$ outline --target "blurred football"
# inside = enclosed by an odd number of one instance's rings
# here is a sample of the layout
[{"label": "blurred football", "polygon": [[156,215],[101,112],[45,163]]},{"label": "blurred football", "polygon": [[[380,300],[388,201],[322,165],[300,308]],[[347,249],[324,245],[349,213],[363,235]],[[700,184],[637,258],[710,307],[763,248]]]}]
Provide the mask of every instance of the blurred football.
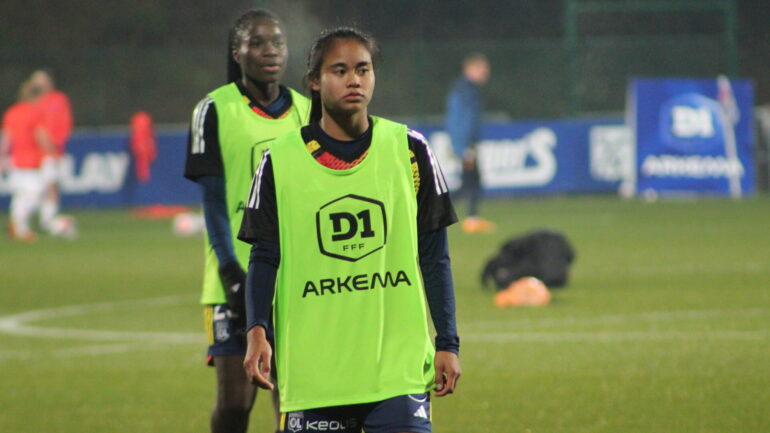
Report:
[{"label": "blurred football", "polygon": [[185,213],[180,213],[173,218],[173,231],[177,236],[189,237],[201,234],[203,233],[205,225],[203,216],[200,214],[189,212],[183,212]]}]

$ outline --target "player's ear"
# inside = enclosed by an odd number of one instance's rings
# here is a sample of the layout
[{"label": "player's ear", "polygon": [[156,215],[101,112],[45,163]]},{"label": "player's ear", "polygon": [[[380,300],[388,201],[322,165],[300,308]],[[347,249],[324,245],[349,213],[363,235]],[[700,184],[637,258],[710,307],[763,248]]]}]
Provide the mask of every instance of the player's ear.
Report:
[{"label": "player's ear", "polygon": [[241,61],[241,57],[239,47],[234,47],[231,52],[231,56],[235,62],[239,64],[240,66]]},{"label": "player's ear", "polygon": [[308,82],[311,90],[313,91],[320,92],[320,80],[317,76],[316,78],[310,78]]}]

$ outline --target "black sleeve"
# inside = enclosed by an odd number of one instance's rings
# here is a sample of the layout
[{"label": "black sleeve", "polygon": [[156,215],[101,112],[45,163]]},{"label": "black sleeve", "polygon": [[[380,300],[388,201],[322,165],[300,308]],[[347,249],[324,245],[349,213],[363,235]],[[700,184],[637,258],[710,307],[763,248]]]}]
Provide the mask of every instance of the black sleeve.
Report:
[{"label": "black sleeve", "polygon": [[201,176],[196,180],[202,189],[204,217],[206,230],[209,243],[217,257],[220,267],[231,262],[236,262],[237,258],[234,251],[230,221],[227,209],[225,185],[225,180],[223,177],[211,176]]},{"label": "black sleeve", "polygon": [[435,346],[437,351],[448,351],[457,354],[459,350],[460,341],[457,330],[455,310],[455,301],[450,259],[449,254],[446,227],[433,231],[420,233],[418,239],[420,267],[425,287],[426,296],[436,334]]},{"label": "black sleeve", "polygon": [[413,154],[413,164],[417,165],[417,177],[415,181],[417,188],[417,198],[418,208],[417,225],[419,233],[434,231],[448,226],[458,221],[454,208],[451,201],[447,184],[440,166],[430,148],[426,139],[417,131],[409,130],[409,147]]},{"label": "black sleeve", "polygon": [[279,242],[277,208],[274,177],[269,149],[263,155],[254,177],[238,235],[238,239],[252,244],[258,241]]},{"label": "black sleeve", "polygon": [[275,281],[280,261],[280,248],[277,242],[261,241],[252,245],[246,282],[246,294],[247,330],[255,326],[261,326],[265,328],[268,339],[273,340],[272,334],[271,317],[275,288]]},{"label": "black sleeve", "polygon": [[210,97],[206,97],[197,104],[193,112],[188,138],[186,159],[184,175],[186,178],[194,181],[203,176],[214,176],[223,177],[224,173],[218,137],[218,129],[216,109],[213,101]]}]

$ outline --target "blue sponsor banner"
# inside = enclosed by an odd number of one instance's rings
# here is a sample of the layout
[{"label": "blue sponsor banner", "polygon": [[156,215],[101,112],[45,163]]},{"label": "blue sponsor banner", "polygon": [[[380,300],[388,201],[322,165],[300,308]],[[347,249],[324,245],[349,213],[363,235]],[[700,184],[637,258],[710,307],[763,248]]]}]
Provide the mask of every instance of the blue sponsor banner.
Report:
[{"label": "blue sponsor banner", "polygon": [[[478,146],[478,158],[484,190],[492,194],[542,194],[615,192],[632,167],[630,135],[621,118],[600,119],[550,120],[513,122],[501,124],[486,124],[482,130],[482,140]],[[461,181],[461,161],[453,152],[449,136],[440,128],[428,126],[413,127],[425,135],[444,170],[450,189],[458,189]]]},{"label": "blue sponsor banner", "polygon": [[[120,132],[75,133],[67,145],[67,152],[60,164],[60,189],[62,193],[62,207],[96,207],[137,206],[156,204],[194,204],[200,202],[200,195],[194,183],[183,178],[186,144],[186,132],[179,131],[161,132],[157,133],[157,158],[152,164],[150,182],[140,183],[135,176],[133,162],[128,146],[128,133],[124,131]],[[0,207],[7,209],[9,203],[10,187],[7,177],[0,177]]]},{"label": "blue sponsor banner", "polygon": [[[582,120],[544,120],[485,125],[482,132],[483,139],[479,146],[479,161],[484,188],[490,194],[543,194],[615,192],[632,167],[632,149],[630,135],[621,118]],[[72,137],[61,166],[62,173],[60,186],[63,206],[68,208],[132,206],[159,204],[194,205],[200,203],[200,194],[195,184],[183,178],[187,132],[178,130],[157,133],[158,155],[152,165],[150,182],[142,184],[136,180],[126,132],[77,133]],[[460,160],[453,154],[448,134],[436,126],[416,126],[412,128],[425,134],[444,170],[450,190],[459,187],[461,176]],[[0,208],[7,209],[10,191],[7,179],[0,177]]]},{"label": "blue sponsor banner", "polygon": [[754,165],[752,160],[753,138],[752,130],[753,112],[753,85],[747,80],[728,80],[725,76],[714,79],[636,79],[631,82],[630,97],[629,123],[635,136],[636,154],[635,172],[637,193],[729,195],[736,197],[754,192]]}]

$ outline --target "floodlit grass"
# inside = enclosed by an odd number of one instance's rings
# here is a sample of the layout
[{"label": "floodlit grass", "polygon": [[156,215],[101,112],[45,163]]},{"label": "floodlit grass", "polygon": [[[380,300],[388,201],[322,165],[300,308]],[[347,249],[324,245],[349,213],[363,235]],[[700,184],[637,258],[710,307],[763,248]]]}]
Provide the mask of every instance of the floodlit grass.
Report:
[{"label": "floodlit grass", "polygon": [[[621,201],[612,197],[541,198],[494,200],[484,204],[483,213],[500,225],[496,234],[467,236],[456,227],[450,229],[464,372],[457,394],[433,401],[434,432],[640,432],[702,432],[729,433],[770,431],[770,202],[765,196],[741,201],[716,200],[646,203]],[[0,239],[0,318],[46,309],[19,322],[27,335],[0,333],[0,432],[206,432],[214,393],[214,372],[202,364],[205,351],[201,308],[197,305],[202,265],[202,240],[174,238],[168,221],[135,220],[126,211],[76,212],[82,236],[75,243],[45,238],[33,245],[19,245]],[[553,228],[565,232],[577,251],[570,287],[554,292],[554,301],[549,307],[498,310],[477,280],[481,266],[506,238],[539,227]],[[252,417],[251,432],[271,432],[269,400],[261,393]]]}]

